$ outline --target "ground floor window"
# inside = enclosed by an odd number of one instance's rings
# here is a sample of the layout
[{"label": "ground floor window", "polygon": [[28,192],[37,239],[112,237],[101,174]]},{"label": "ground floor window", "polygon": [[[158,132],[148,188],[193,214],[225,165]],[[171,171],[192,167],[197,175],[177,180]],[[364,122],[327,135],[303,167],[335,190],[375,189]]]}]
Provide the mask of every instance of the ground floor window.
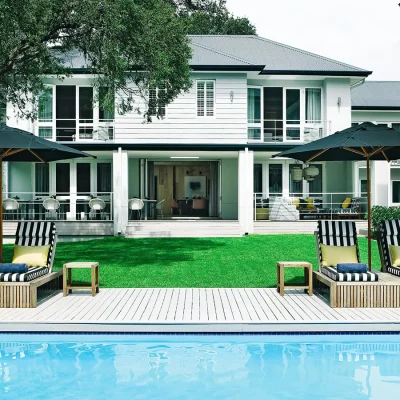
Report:
[{"label": "ground floor window", "polygon": [[254,167],[254,193],[262,193],[263,189],[262,181],[263,177],[262,170],[262,164],[255,164]]},{"label": "ground floor window", "polygon": [[35,166],[35,195],[38,196],[48,196],[49,194],[49,164],[45,163],[36,163]]},{"label": "ground floor window", "polygon": [[392,181],[392,203],[400,203],[400,181]]}]

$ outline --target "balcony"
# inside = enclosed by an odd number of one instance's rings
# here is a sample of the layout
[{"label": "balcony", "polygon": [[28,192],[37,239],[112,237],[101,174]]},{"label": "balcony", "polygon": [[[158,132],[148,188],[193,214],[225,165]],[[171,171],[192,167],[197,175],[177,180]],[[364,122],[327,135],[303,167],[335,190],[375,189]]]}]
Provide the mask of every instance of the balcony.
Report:
[{"label": "balcony", "polygon": [[50,122],[37,122],[35,128],[35,134],[40,137],[59,142],[81,142],[92,141],[106,142],[114,140],[114,120],[95,121],[91,120],[65,119],[57,119]]},{"label": "balcony", "polygon": [[263,143],[280,144],[284,143],[291,144],[297,143],[301,144],[311,142],[328,135],[331,133],[331,122],[319,120],[317,121],[303,120],[270,120],[256,121],[248,120],[248,143]]}]

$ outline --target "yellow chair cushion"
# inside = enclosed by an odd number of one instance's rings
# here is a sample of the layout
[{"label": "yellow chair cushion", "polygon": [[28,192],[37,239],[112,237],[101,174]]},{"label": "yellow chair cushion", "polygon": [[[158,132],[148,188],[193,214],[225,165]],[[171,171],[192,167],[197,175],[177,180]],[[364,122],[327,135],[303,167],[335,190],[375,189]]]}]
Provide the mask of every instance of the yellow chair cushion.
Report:
[{"label": "yellow chair cushion", "polygon": [[256,208],[256,220],[269,220],[269,208]]},{"label": "yellow chair cushion", "polygon": [[352,199],[350,198],[346,198],[343,202],[341,208],[345,209],[349,207]]},{"label": "yellow chair cushion", "polygon": [[389,245],[390,257],[391,255],[392,266],[399,267],[400,267],[400,246],[393,245]]},{"label": "yellow chair cushion", "polygon": [[307,203],[307,208],[309,209],[313,209],[315,208],[313,203],[313,199],[309,198],[305,199],[305,200]]},{"label": "yellow chair cushion", "polygon": [[296,209],[298,209],[300,205],[300,199],[298,198],[293,198],[292,200],[292,204],[295,205]]},{"label": "yellow chair cushion", "polygon": [[328,267],[337,267],[337,263],[358,263],[357,252],[356,245],[350,246],[332,246],[328,245],[320,244],[320,246],[322,257],[322,265]]},{"label": "yellow chair cushion", "polygon": [[13,256],[12,263],[26,264],[29,268],[46,266],[50,247],[50,245],[40,246],[26,246],[14,245],[14,252]]}]

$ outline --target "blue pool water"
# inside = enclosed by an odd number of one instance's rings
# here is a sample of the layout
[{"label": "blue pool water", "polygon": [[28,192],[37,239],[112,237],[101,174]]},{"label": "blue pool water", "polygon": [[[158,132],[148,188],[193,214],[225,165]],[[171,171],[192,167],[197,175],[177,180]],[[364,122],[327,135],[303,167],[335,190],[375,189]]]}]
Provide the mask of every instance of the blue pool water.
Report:
[{"label": "blue pool water", "polygon": [[247,400],[258,399],[369,399],[400,400],[400,335],[317,335],[236,335],[52,335],[17,335],[1,334],[0,339],[0,399],[135,399],[243,399]]}]

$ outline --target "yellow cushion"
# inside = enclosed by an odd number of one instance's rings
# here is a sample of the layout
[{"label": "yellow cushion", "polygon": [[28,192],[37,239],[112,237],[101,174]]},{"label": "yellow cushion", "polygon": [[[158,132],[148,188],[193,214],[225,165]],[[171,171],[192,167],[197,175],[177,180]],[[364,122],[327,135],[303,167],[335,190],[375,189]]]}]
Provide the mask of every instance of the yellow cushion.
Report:
[{"label": "yellow cushion", "polygon": [[26,246],[14,245],[14,252],[13,256],[12,263],[16,263],[27,264],[28,268],[35,267],[39,267],[46,266],[50,247],[50,245],[40,246]]},{"label": "yellow cushion", "polygon": [[293,198],[292,200],[292,204],[296,206],[296,209],[298,209],[300,205],[300,199],[298,198]]},{"label": "yellow cushion", "polygon": [[346,198],[343,202],[341,208],[345,209],[349,207],[352,199],[350,198]]},{"label": "yellow cushion", "polygon": [[314,209],[313,199],[309,198],[308,198],[304,200],[308,203],[307,206],[308,209]]},{"label": "yellow cushion", "polygon": [[269,208],[256,208],[256,220],[269,220]]},{"label": "yellow cushion", "polygon": [[400,267],[400,246],[393,245],[389,245],[390,257],[391,255],[392,266],[399,267]]},{"label": "yellow cushion", "polygon": [[350,246],[333,246],[321,244],[320,245],[322,256],[322,265],[329,267],[337,267],[337,263],[358,263],[356,245]]}]

